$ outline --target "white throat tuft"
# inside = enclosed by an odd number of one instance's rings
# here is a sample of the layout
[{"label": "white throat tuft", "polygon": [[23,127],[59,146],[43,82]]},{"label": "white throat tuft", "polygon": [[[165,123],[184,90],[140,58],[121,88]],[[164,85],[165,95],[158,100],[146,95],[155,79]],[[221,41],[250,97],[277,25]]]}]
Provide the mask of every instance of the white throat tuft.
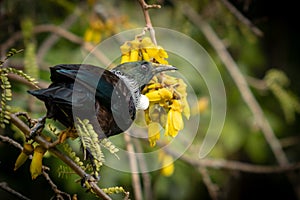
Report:
[{"label": "white throat tuft", "polygon": [[141,95],[140,97],[137,105],[136,108],[142,110],[146,110],[149,106],[149,101],[148,97],[142,94]]}]

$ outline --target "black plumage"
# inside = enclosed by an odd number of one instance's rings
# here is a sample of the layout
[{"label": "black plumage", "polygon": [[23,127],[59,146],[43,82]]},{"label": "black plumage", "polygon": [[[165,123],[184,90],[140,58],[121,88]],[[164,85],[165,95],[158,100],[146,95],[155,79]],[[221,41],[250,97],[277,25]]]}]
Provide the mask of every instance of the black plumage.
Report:
[{"label": "black plumage", "polygon": [[51,83],[49,87],[45,89],[27,91],[31,94],[44,102],[47,109],[47,118],[52,118],[60,122],[67,127],[73,127],[75,118],[88,119],[98,134],[100,138],[112,136],[123,132],[130,127],[136,116],[136,111],[139,107],[141,94],[141,90],[151,79],[157,73],[168,70],[174,70],[177,68],[170,66],[154,66],[149,62],[141,61],[139,62],[131,62],[122,64],[110,71],[96,66],[84,64],[61,64],[50,68],[51,76]]}]

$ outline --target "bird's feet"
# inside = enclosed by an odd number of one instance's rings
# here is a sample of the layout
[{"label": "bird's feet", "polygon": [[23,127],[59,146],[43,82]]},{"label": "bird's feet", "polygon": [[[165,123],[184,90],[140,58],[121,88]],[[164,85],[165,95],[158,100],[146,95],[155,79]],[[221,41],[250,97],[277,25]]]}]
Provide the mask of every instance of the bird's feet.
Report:
[{"label": "bird's feet", "polygon": [[[27,139],[29,140],[32,139],[44,129],[46,120],[46,116],[39,118],[38,120],[34,122],[34,124],[31,129],[30,133]],[[31,122],[33,122],[32,120]]]},{"label": "bird's feet", "polygon": [[89,190],[91,188],[90,183],[93,182],[97,182],[100,180],[96,179],[95,179],[94,175],[86,174],[85,174],[80,181],[81,185],[83,188],[87,188]]}]

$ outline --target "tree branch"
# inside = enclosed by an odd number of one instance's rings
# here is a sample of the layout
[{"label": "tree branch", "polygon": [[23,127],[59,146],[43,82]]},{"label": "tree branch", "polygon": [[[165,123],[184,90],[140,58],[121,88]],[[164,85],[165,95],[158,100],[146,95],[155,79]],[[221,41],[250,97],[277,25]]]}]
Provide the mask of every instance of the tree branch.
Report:
[{"label": "tree branch", "polygon": [[54,182],[52,181],[49,175],[46,171],[45,166],[42,171],[42,174],[45,178],[49,184],[56,195],[56,199],[65,199],[64,196],[68,198],[67,199],[71,200],[71,196],[69,194],[62,191],[58,189]]},{"label": "tree branch", "polygon": [[[6,136],[4,136],[0,135],[0,140],[4,142],[8,143],[13,146],[22,151],[23,148],[19,143],[12,139]],[[1,113],[1,109],[0,111]]]},{"label": "tree branch", "polygon": [[282,173],[294,171],[300,169],[300,162],[294,164],[290,164],[283,166],[274,166],[258,165],[236,161],[227,160],[223,159],[211,159],[207,158],[201,159],[195,159],[195,156],[191,155],[192,156],[183,155],[179,156],[176,152],[166,148],[166,153],[167,153],[173,157],[178,158],[182,161],[191,165],[195,167],[203,167],[215,169],[221,169],[228,170],[245,172],[250,173],[265,174],[278,173]]},{"label": "tree branch", "polygon": [[[148,172],[147,164],[144,157],[142,155],[140,158],[139,156],[138,162],[142,172],[141,176],[142,176],[143,185],[145,200],[149,200],[153,199],[153,197],[151,185],[151,177],[149,173]],[[143,153],[143,149],[141,145],[140,140],[134,139],[133,140],[134,144],[138,153]]]},{"label": "tree branch", "polygon": [[[96,181],[93,177],[89,175],[82,169],[71,159],[67,156],[62,153],[55,147],[51,147],[51,143],[46,140],[41,136],[37,135],[38,136],[35,136],[34,140],[46,149],[51,153],[57,157],[70,167],[72,170],[82,178],[87,177],[92,190],[98,196],[105,200],[110,200],[111,198],[99,188]],[[21,120],[16,116],[14,114],[10,114],[11,120],[12,123],[16,126],[27,136],[29,136],[30,132],[30,128]]]},{"label": "tree branch", "polygon": [[[38,63],[40,63],[43,59],[45,55],[53,45],[57,42],[59,38],[57,34],[53,33],[47,38],[43,42],[40,46],[37,52]],[[68,16],[60,26],[60,27],[64,29],[68,29],[72,25],[75,23],[78,18],[80,13],[82,12],[80,10],[77,6],[76,10],[75,8],[73,13]]]},{"label": "tree branch", "polygon": [[154,8],[161,8],[161,6],[156,4],[149,5],[144,1],[146,0],[138,0],[139,3],[142,9],[144,16],[146,24],[146,29],[150,32],[150,36],[152,41],[156,46],[157,44],[156,38],[155,36],[155,32],[152,25],[151,19],[149,13],[149,9]]},{"label": "tree branch", "polygon": [[219,187],[215,184],[212,181],[209,175],[208,170],[204,167],[198,167],[198,170],[202,176],[202,179],[207,188],[211,198],[213,199],[211,200],[217,200],[219,199],[218,196]]},{"label": "tree branch", "polygon": [[[49,24],[50,25],[46,24],[47,25],[39,25],[34,27],[33,29],[33,33],[36,34],[46,32],[50,32],[60,36],[76,44],[80,45],[85,49],[93,54],[106,66],[107,66],[111,63],[109,59],[100,51],[96,49],[95,50],[95,45],[86,42],[81,38],[74,34],[58,26],[53,25]],[[23,37],[21,32],[17,32],[11,36],[6,42],[1,45],[1,56],[2,54],[3,56],[7,49],[11,47],[15,42],[19,40]]]},{"label": "tree branch", "polygon": [[132,177],[133,188],[134,190],[135,199],[138,200],[143,200],[142,195],[141,190],[142,192],[141,185],[138,172],[138,166],[137,161],[134,155],[134,148],[131,142],[131,139],[129,135],[125,133],[124,132],[124,137],[126,144],[127,151],[129,152],[129,161],[131,169],[133,172],[131,173]]},{"label": "tree branch", "polygon": [[192,7],[187,4],[182,4],[181,9],[183,13],[187,16],[189,20],[193,23],[201,30],[216,52],[227,69],[237,86],[240,92],[242,97],[252,113],[255,120],[258,124],[263,133],[275,156],[280,165],[284,165],[288,164],[288,160],[281,146],[279,141],[276,137],[268,121],[265,117],[263,112],[260,106],[251,91],[247,83],[247,82],[236,63],[227,50],[221,39],[217,35],[211,27],[210,25],[203,21],[200,15],[198,15]]},{"label": "tree branch", "polygon": [[[185,4],[181,4],[180,8],[184,15],[201,30],[204,35],[216,52],[231,76],[235,83],[244,101],[252,113],[255,121],[258,125],[271,149],[278,163],[282,167],[289,165],[288,159],[284,151],[269,122],[264,115],[263,111],[250,89],[245,77],[244,77],[235,61],[227,50],[225,45],[208,23],[202,20],[201,16],[190,6],[186,2]],[[295,175],[291,172],[287,174],[290,181],[293,185],[294,191],[300,199],[300,193],[299,184]]]},{"label": "tree branch", "polygon": [[248,19],[241,13],[227,0],[220,0],[227,8],[238,20],[244,24],[256,35],[260,37],[262,37],[264,35],[262,31],[257,27]]},{"label": "tree branch", "polygon": [[22,200],[30,200],[30,199],[21,194],[8,186],[9,185],[5,182],[0,182],[0,188],[4,190],[18,198]]}]

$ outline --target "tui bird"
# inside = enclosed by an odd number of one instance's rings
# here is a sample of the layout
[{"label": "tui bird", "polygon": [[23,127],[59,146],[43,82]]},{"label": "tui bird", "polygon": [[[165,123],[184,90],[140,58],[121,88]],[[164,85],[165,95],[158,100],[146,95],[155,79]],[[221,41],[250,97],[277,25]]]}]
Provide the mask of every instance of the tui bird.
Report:
[{"label": "tui bird", "polygon": [[67,127],[73,127],[75,118],[88,119],[93,126],[99,138],[109,137],[124,132],[130,127],[136,116],[136,109],[146,109],[149,103],[148,98],[141,94],[141,90],[152,78],[156,74],[163,71],[172,70],[176,70],[175,66],[161,65],[155,66],[151,63],[146,61],[139,61],[137,62],[129,62],[121,64],[111,70],[106,70],[96,66],[84,64],[61,64],[50,68],[51,76],[50,78],[52,82],[48,88],[36,90],[29,90],[28,92],[44,102],[47,109],[46,118],[52,118],[58,121]]}]

